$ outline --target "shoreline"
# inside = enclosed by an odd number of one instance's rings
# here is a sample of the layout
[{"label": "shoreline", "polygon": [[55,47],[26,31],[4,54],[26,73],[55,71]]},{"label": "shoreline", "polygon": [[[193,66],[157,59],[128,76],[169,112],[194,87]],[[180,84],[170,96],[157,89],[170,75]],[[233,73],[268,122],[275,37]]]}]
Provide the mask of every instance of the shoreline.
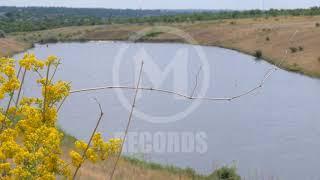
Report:
[{"label": "shoreline", "polygon": [[[21,51],[17,52],[13,52],[15,53],[8,55],[11,57],[17,55],[17,54],[25,52],[33,48],[34,48],[34,46],[38,44],[41,45],[63,43],[77,43],[98,42],[118,42],[139,43],[165,43],[174,44],[193,45],[220,48],[233,51],[247,55],[252,57],[255,58],[254,54],[247,51],[236,48],[229,47],[221,45],[200,44],[193,44],[186,42],[178,40],[166,39],[155,40],[151,39],[138,41],[132,41],[125,39],[119,39],[115,38],[113,39],[108,39],[98,40],[94,39],[94,40],[89,39],[81,40],[71,40],[52,42],[44,43],[36,42],[32,44],[28,44],[26,48]],[[267,57],[265,56],[260,57],[262,58],[258,58],[258,60],[264,61],[279,68],[288,72],[297,74],[311,78],[316,79],[320,79],[320,73],[319,75],[311,74],[304,72],[303,69],[292,69],[282,65],[280,66],[275,63],[277,61]]]}]

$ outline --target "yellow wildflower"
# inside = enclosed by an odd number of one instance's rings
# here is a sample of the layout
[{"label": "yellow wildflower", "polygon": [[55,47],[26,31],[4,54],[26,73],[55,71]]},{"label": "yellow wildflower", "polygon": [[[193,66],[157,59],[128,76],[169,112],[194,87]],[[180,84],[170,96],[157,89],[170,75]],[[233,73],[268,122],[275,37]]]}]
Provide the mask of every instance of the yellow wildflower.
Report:
[{"label": "yellow wildflower", "polygon": [[85,151],[86,150],[88,145],[86,145],[88,144],[83,141],[76,141],[75,144],[76,148],[80,150],[81,151]]},{"label": "yellow wildflower", "polygon": [[72,160],[72,164],[76,167],[77,167],[83,162],[83,158],[82,157],[78,152],[74,151],[70,151],[70,152],[69,154]]}]

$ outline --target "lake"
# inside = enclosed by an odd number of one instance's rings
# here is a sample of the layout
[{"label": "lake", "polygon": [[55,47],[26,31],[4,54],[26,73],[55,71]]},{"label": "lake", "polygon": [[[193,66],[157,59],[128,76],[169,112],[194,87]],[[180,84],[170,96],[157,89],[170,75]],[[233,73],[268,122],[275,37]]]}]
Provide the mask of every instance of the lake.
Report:
[{"label": "lake", "polygon": [[[230,101],[189,100],[175,95],[152,91],[139,91],[125,151],[127,153],[146,160],[183,167],[190,167],[201,173],[208,174],[218,167],[225,165],[236,165],[240,174],[247,179],[275,178],[292,180],[311,179],[319,179],[320,175],[318,170],[320,146],[320,80],[282,70],[278,70],[269,77],[263,87],[246,96]],[[134,87],[137,82],[141,60],[144,61],[142,76],[141,87],[149,87],[175,91],[179,93],[191,96],[212,97],[232,97],[245,92],[257,86],[264,77],[267,71],[274,66],[264,61],[257,61],[254,57],[230,50],[220,48],[180,44],[156,43],[102,42],[96,41],[84,43],[61,43],[45,45],[37,45],[28,52],[34,52],[40,59],[52,54],[61,58],[62,64],[59,68],[55,79],[60,79],[72,82],[72,89],[79,89],[103,86],[125,86]],[[108,89],[104,90],[72,94],[65,103],[60,113],[59,124],[65,131],[79,138],[88,139],[94,127],[98,117],[99,111],[95,98],[101,103],[105,115],[99,129],[106,138],[116,136],[124,131],[128,119],[130,107],[134,94],[134,90],[126,89]],[[30,75],[22,92],[29,97],[39,91],[31,82],[37,77]]]}]

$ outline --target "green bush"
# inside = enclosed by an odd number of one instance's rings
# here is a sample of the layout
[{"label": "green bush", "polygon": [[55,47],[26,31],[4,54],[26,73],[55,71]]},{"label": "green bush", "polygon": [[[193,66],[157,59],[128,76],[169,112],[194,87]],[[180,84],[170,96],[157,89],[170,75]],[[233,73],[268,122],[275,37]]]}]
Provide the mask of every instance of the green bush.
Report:
[{"label": "green bush", "polygon": [[299,51],[303,51],[305,49],[301,46],[299,46]]},{"label": "green bush", "polygon": [[209,177],[211,180],[241,180],[241,177],[237,174],[236,169],[235,167],[229,167],[225,166],[223,167],[219,169],[218,169],[212,173]]},{"label": "green bush", "polygon": [[0,38],[5,38],[5,32],[2,30],[0,30]]},{"label": "green bush", "polygon": [[262,51],[260,50],[256,50],[254,56],[258,59],[260,59],[262,56]]},{"label": "green bush", "polygon": [[295,47],[291,47],[289,48],[291,52],[292,53],[296,53],[298,50],[299,49]]},{"label": "green bush", "polygon": [[158,32],[154,31],[156,32],[150,32],[146,34],[145,34],[143,38],[154,38],[163,33],[164,32]]},{"label": "green bush", "polygon": [[42,39],[38,42],[41,44],[53,43],[57,43],[58,41],[59,40],[55,37],[49,37],[47,38]]}]

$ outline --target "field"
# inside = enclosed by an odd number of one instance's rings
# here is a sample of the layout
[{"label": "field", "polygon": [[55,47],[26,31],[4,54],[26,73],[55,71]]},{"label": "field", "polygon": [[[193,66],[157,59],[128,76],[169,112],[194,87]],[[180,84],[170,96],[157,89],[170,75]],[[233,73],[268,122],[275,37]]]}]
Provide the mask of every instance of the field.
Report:
[{"label": "field", "polygon": [[[206,21],[192,23],[162,24],[151,25],[147,24],[108,25],[92,26],[69,27],[43,31],[18,33],[10,34],[8,38],[0,39],[1,44],[2,54],[6,55],[18,52],[30,47],[34,43],[52,43],[60,41],[76,41],[99,40],[126,40],[140,30],[147,28],[152,28],[160,26],[167,26],[177,28],[185,32],[193,37],[197,44],[213,46],[218,46],[236,50],[250,54],[255,55],[257,51],[261,51],[262,58],[285,69],[315,77],[320,77],[320,52],[317,50],[320,45],[320,16],[290,17],[282,16],[284,17],[246,19],[228,20]],[[151,32],[140,40],[146,41],[167,42],[185,42],[179,37],[168,33],[158,32]]]}]

